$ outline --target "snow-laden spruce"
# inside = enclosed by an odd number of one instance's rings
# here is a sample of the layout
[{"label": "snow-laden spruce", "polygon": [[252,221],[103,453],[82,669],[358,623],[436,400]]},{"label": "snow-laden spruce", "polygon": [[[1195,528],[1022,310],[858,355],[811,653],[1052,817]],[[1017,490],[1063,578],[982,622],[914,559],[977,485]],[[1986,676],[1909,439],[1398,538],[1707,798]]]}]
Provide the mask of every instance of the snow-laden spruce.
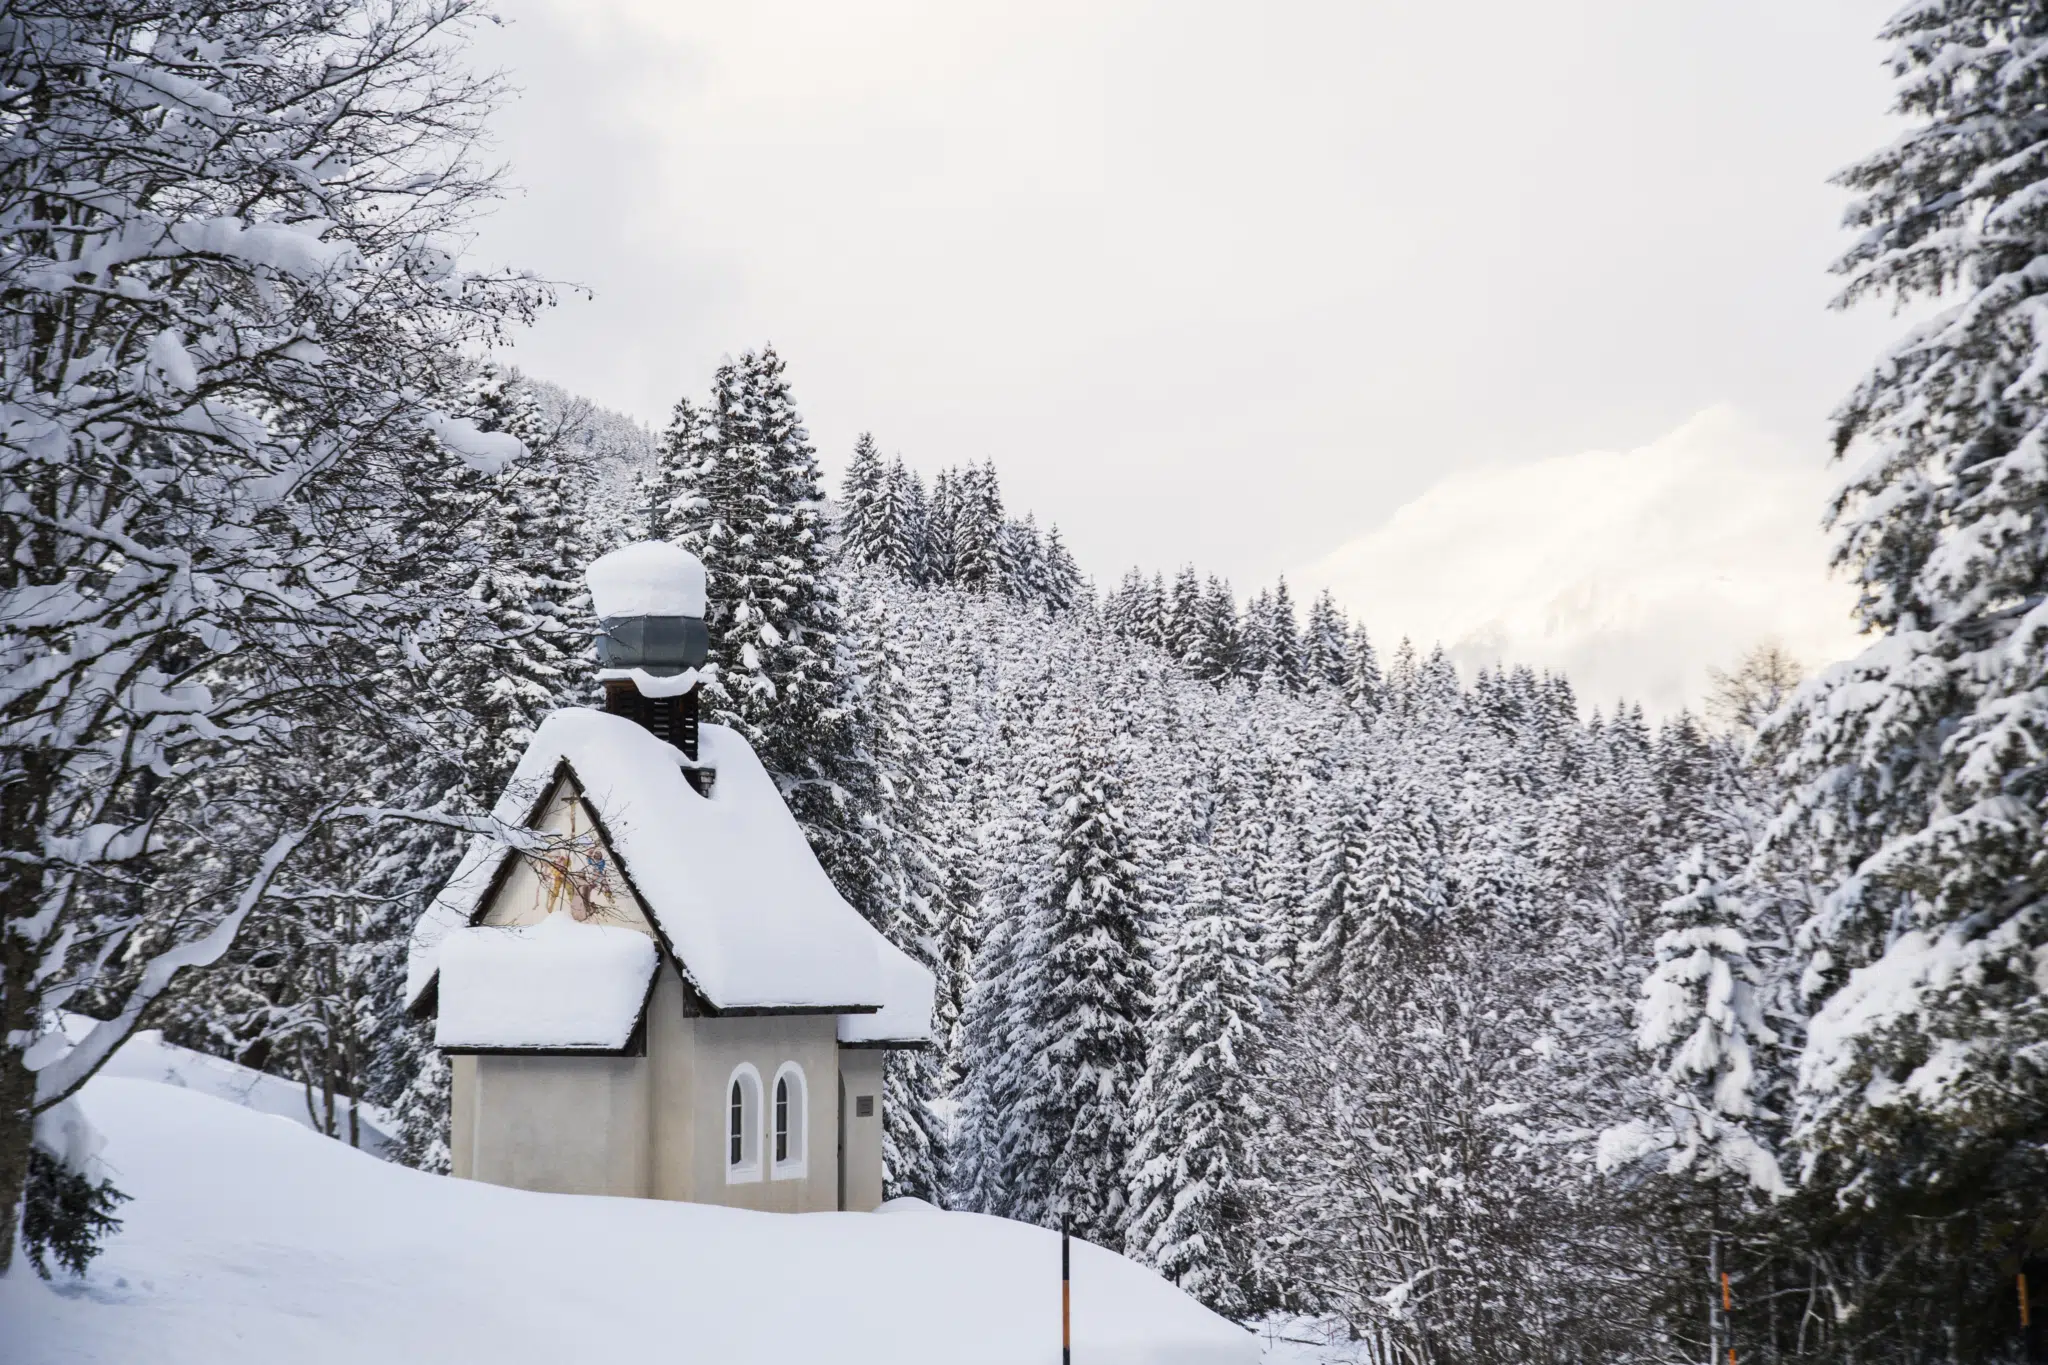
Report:
[{"label": "snow-laden spruce", "polygon": [[[1904,7],[1885,28],[1904,132],[1839,177],[1857,196],[1848,219],[1860,236],[1836,267],[1847,281],[1840,301],[1938,305],[1885,355],[1836,415],[1843,481],[1829,508],[1838,564],[1859,587],[1858,620],[1873,637],[1861,653],[1810,682],[1765,733],[1782,773],[1797,786],[1779,822],[1779,840],[1810,839],[1828,881],[1826,897],[1802,932],[1811,1023],[1800,1065],[1793,1137],[1806,1184],[1845,1211],[1843,1263],[1892,1267],[1882,1276],[1843,1273],[1835,1291],[1860,1312],[1901,1311],[1922,1293],[1933,1312],[1898,1338],[1949,1353],[2017,1311],[1999,1256],[2020,1256],[2002,1228],[2033,1225],[2048,1178],[2048,845],[2042,833],[2048,789],[2048,435],[2048,126],[2048,25],[2038,7],[1993,0],[1955,0]],[[1957,1254],[1970,1261],[1966,1277],[1950,1279]]]},{"label": "snow-laden spruce", "polygon": [[[0,901],[8,947],[0,956],[0,1206],[11,1230],[28,1164],[30,1117],[71,1095],[185,969],[219,961],[338,792],[278,791],[313,715],[382,724],[378,653],[435,630],[434,601],[417,587],[439,547],[421,546],[410,522],[428,489],[452,470],[500,468],[520,445],[448,409],[466,365],[461,353],[540,300],[533,283],[463,271],[452,254],[465,220],[493,189],[469,153],[496,88],[455,55],[467,7],[385,0],[342,3],[91,5],[26,0],[0,14],[0,60],[11,97],[0,113],[0,470],[0,829]],[[108,1022],[71,1046],[47,1031],[65,1003],[97,990]],[[166,865],[182,873],[177,888],[137,895],[135,879]]]}]

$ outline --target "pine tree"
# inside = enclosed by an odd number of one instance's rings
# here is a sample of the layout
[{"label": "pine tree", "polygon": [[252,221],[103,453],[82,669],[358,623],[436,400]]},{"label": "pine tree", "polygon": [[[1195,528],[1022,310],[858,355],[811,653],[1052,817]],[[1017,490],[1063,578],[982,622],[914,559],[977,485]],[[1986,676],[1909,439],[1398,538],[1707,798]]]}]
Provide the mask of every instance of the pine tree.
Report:
[{"label": "pine tree", "polygon": [[1126,1249],[1219,1313],[1242,1321],[1260,1301],[1257,1222],[1264,1194],[1257,1149],[1264,1117],[1256,1081],[1263,1059],[1263,1017],[1267,993],[1251,926],[1255,917],[1237,866],[1246,854],[1236,830],[1225,824],[1199,855],[1192,902],[1175,938],[1162,983],[1132,1158],[1131,1217]]},{"label": "pine tree", "polygon": [[843,550],[848,560],[854,564],[879,567],[886,566],[891,558],[889,517],[886,509],[889,490],[889,477],[870,433],[862,433],[858,438],[841,485],[838,513]]},{"label": "pine tree", "polygon": [[1188,652],[1182,657],[1195,676],[1209,682],[1220,683],[1236,674],[1239,663],[1239,625],[1234,596],[1227,582],[1212,575],[1200,597],[1192,607],[1195,623],[1189,634]]},{"label": "pine tree", "polygon": [[693,517],[692,471],[708,458],[707,442],[711,439],[708,414],[685,397],[676,404],[652,465],[643,472],[637,492],[635,519],[642,537],[657,540],[680,540]]},{"label": "pine tree", "polygon": [[1013,582],[1016,570],[1010,559],[1011,545],[996,472],[992,463],[969,465],[955,472],[951,482],[951,581],[973,590],[986,593],[1002,591]]},{"label": "pine tree", "polygon": [[1204,610],[1201,583],[1192,565],[1186,565],[1177,573],[1170,590],[1161,591],[1161,643],[1169,654],[1185,663],[1200,656],[1207,642],[1207,623]]},{"label": "pine tree", "polygon": [[474,638],[457,642],[443,663],[439,686],[466,706],[472,721],[461,733],[460,763],[469,777],[471,799],[482,809],[495,799],[541,720],[555,708],[581,700],[587,665],[587,608],[573,551],[574,521],[555,444],[543,440],[536,407],[515,374],[486,371],[477,401],[479,430],[508,432],[529,445],[529,457],[483,480],[473,510],[481,553],[466,591],[480,626]]},{"label": "pine tree", "polygon": [[1278,683],[1274,673],[1276,642],[1274,637],[1273,600],[1271,592],[1263,590],[1248,603],[1237,639],[1236,668],[1240,675],[1256,683],[1262,680]]},{"label": "pine tree", "polygon": [[1308,667],[1291,594],[1283,576],[1277,583],[1271,595],[1267,613],[1266,631],[1270,642],[1270,667],[1280,685],[1292,694],[1305,691],[1309,684]]},{"label": "pine tree", "polygon": [[1881,361],[1836,414],[1836,448],[1852,465],[1829,510],[1837,561],[1859,586],[1858,623],[1876,638],[1858,657],[1810,682],[1762,741],[1797,780],[1779,827],[1811,836],[1832,884],[1804,934],[1813,1012],[1802,1062],[1794,1136],[1812,1189],[1834,1195],[1862,1266],[1894,1267],[1892,1279],[1844,1275],[1840,1293],[1906,1350],[1986,1358],[1994,1319],[2010,1321],[2011,1284],[1988,1270],[2008,1227],[2033,1221],[2048,1183],[2048,1071],[2030,1061],[2048,1047],[2048,985],[2037,965],[2048,951],[2048,867],[2039,754],[2048,725],[2048,635],[2039,606],[2048,599],[2048,552],[2040,530],[2048,476],[2038,452],[2048,403],[2037,259],[2048,242],[2040,122],[2048,19],[2036,5],[1961,0],[1902,9],[1885,27],[1905,132],[1839,177],[1859,197],[1848,216],[1860,237],[1836,267],[1848,279],[1840,303],[1941,304]]},{"label": "pine tree", "polygon": [[1347,624],[1330,591],[1325,589],[1316,598],[1311,608],[1303,642],[1303,661],[1311,686],[1342,689],[1349,673]]},{"label": "pine tree", "polygon": [[1362,715],[1378,712],[1385,703],[1385,682],[1381,674],[1375,651],[1365,627],[1360,624],[1353,627],[1348,641],[1344,675],[1340,685],[1347,703]]},{"label": "pine tree", "polygon": [[[859,640],[856,664],[859,681],[856,740],[873,761],[879,798],[865,828],[882,933],[933,974],[939,1002],[955,996],[943,940],[943,924],[960,910],[948,902],[953,885],[943,864],[946,855],[934,835],[939,799],[935,761],[908,690],[896,616],[879,596],[857,596],[849,622]],[[886,1197],[905,1195],[940,1203],[945,1162],[943,1133],[930,1105],[945,1096],[945,1059],[939,1052],[893,1052],[884,1065],[884,1188]]]},{"label": "pine tree", "polygon": [[1023,520],[1006,523],[1003,532],[1005,546],[1002,559],[1003,590],[1006,595],[1023,602],[1043,605],[1046,601],[1046,547],[1037,529],[1035,516],[1028,514]]},{"label": "pine tree", "polygon": [[889,473],[889,489],[901,516],[902,574],[908,582],[922,586],[937,581],[930,538],[930,509],[922,480],[899,459],[892,463]]},{"label": "pine tree", "polygon": [[951,584],[959,579],[959,539],[958,522],[961,500],[958,471],[941,470],[935,478],[927,505],[924,546],[924,576],[921,581],[927,584]]},{"label": "pine tree", "polygon": [[853,732],[853,667],[843,624],[839,579],[832,559],[817,462],[775,351],[766,347],[720,366],[686,475],[687,511],[674,537],[703,557],[707,569],[710,664],[717,671],[705,689],[711,720],[732,726],[747,739],[777,782],[818,857],[842,894],[872,919],[878,915],[874,857],[863,832],[863,817],[876,800],[873,770]]},{"label": "pine tree", "polygon": [[1140,570],[1133,566],[1126,574],[1117,589],[1108,595],[1103,604],[1103,623],[1114,633],[1122,638],[1147,645],[1157,645],[1162,637],[1162,607],[1155,581],[1146,579]]},{"label": "pine tree", "polygon": [[1074,611],[1082,606],[1088,589],[1082,578],[1079,568],[1064,544],[1058,526],[1054,524],[1048,528],[1044,543],[1041,597],[1048,610],[1056,614]]},{"label": "pine tree", "polygon": [[1027,1195],[1024,1215],[1047,1223],[1066,1217],[1076,1235],[1110,1246],[1120,1246],[1128,1216],[1125,1187],[1131,1139],[1130,1106],[1143,1071],[1150,983],[1148,951],[1132,835],[1121,783],[1106,746],[1085,730],[1077,730],[1045,796],[1053,828],[1053,861],[1043,898],[1033,907],[1040,955],[1038,990],[1023,1006],[1031,1058],[1030,1139],[1020,1183]]},{"label": "pine tree", "polygon": [[1750,914],[1727,879],[1713,874],[1703,849],[1695,847],[1679,868],[1676,880],[1680,894],[1662,908],[1666,928],[1656,943],[1655,963],[1645,984],[1637,1037],[1640,1046],[1658,1060],[1657,1095],[1665,1110],[1660,1123],[1631,1125],[1603,1137],[1602,1160],[1609,1167],[1647,1151],[1667,1152],[1670,1173],[1689,1173],[1701,1181],[1730,1176],[1737,1185],[1777,1196],[1787,1192],[1770,1135],[1760,1130],[1760,1098],[1767,1068],[1756,1054],[1780,1041],[1764,1017],[1760,976],[1746,929]]}]

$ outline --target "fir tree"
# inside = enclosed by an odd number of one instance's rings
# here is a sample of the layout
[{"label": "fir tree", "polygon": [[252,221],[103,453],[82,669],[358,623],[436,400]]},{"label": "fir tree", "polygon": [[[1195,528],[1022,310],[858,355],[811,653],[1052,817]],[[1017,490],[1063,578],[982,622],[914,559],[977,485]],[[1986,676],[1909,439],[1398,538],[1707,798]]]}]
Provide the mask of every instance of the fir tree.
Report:
[{"label": "fir tree", "polygon": [[1053,824],[1053,855],[1047,886],[1035,908],[1039,988],[1022,1008],[1033,1065],[1028,1109],[1032,1131],[1021,1186],[1034,1199],[1023,1212],[1043,1222],[1067,1218],[1076,1235],[1109,1245],[1120,1245],[1128,1216],[1125,1185],[1131,1138],[1130,1107],[1145,1064],[1144,1028],[1149,1006],[1149,962],[1134,843],[1118,774],[1103,743],[1078,730],[1046,792],[1046,805]]},{"label": "fir tree", "polygon": [[935,582],[930,535],[930,512],[923,481],[898,458],[890,465],[889,480],[891,494],[901,514],[902,572],[908,582],[919,585]]},{"label": "fir tree", "polygon": [[1350,670],[1348,655],[1348,630],[1343,616],[1329,590],[1320,592],[1311,607],[1303,641],[1304,669],[1312,686],[1342,689]]},{"label": "fir tree", "polygon": [[711,681],[704,686],[711,719],[734,727],[748,740],[776,780],[821,862],[842,893],[872,919],[878,914],[873,857],[861,828],[875,799],[872,767],[854,739],[852,701],[853,671],[843,624],[839,582],[830,549],[817,461],[775,351],[767,348],[721,365],[687,477],[687,511],[675,538],[699,553],[707,567]]},{"label": "fir tree", "polygon": [[1340,685],[1346,702],[1362,715],[1380,711],[1385,699],[1385,684],[1371,640],[1364,626],[1360,624],[1353,627],[1348,640],[1343,678]]},{"label": "fir tree", "polygon": [[1041,597],[1048,610],[1056,614],[1073,611],[1082,606],[1087,591],[1078,566],[1067,549],[1056,524],[1048,528],[1044,543]]},{"label": "fir tree", "polygon": [[[945,922],[961,910],[948,902],[954,886],[943,865],[947,855],[932,833],[939,806],[935,760],[910,697],[894,615],[878,599],[859,597],[851,621],[859,641],[856,663],[859,680],[856,739],[873,761],[879,796],[865,828],[882,933],[933,974],[940,1003],[956,997],[943,939]],[[884,1065],[884,1187],[886,1196],[908,1195],[940,1203],[945,1162],[943,1133],[930,1105],[945,1093],[944,1057],[935,1051],[893,1052]]]},{"label": "fir tree", "polygon": [[[841,485],[839,520],[842,547],[848,560],[854,564],[891,568],[890,521],[886,508],[890,488],[887,469],[883,465],[871,434],[864,433],[858,438]],[[893,548],[900,554],[900,544]]]},{"label": "fir tree", "polygon": [[1302,692],[1309,684],[1309,673],[1292,598],[1285,579],[1281,578],[1272,592],[1267,611],[1266,631],[1270,644],[1269,665],[1280,685],[1290,692]]},{"label": "fir tree", "polygon": [[635,517],[641,536],[656,540],[680,540],[693,519],[692,472],[709,457],[707,442],[712,439],[707,414],[687,398],[678,401],[657,450],[653,464],[643,472],[637,492]]},{"label": "fir tree", "polygon": [[951,581],[969,589],[986,593],[1004,591],[1014,580],[1016,567],[1011,561],[1011,544],[994,464],[986,462],[981,465],[969,465],[955,472],[950,485]]},{"label": "fir tree", "polygon": [[1257,1145],[1264,1118],[1256,1081],[1263,1057],[1263,1016],[1267,993],[1250,924],[1256,919],[1235,866],[1246,852],[1235,829],[1218,826],[1211,844],[1198,854],[1192,901],[1175,938],[1163,979],[1134,1147],[1128,1250],[1219,1313],[1242,1321],[1260,1301],[1258,1220],[1264,1201]]}]

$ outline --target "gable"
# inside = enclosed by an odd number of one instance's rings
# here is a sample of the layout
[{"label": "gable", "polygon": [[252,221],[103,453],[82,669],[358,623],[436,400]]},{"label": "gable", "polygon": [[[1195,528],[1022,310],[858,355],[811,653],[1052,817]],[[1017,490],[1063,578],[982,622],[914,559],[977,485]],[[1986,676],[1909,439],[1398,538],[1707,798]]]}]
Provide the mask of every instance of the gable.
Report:
[{"label": "gable", "polygon": [[526,827],[553,836],[557,846],[545,855],[507,854],[508,862],[471,923],[501,927],[539,924],[552,908],[568,909],[583,922],[627,928],[658,938],[621,870],[621,860],[606,840],[601,826],[570,773],[559,774],[536,805]]}]

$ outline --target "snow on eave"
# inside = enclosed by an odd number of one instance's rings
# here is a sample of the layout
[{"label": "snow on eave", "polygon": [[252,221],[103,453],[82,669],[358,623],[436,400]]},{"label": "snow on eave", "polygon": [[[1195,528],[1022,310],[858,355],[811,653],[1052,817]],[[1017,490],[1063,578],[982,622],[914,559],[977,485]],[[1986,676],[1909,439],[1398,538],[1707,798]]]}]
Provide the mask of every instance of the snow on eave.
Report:
[{"label": "snow on eave", "polygon": [[866,1015],[842,1014],[836,1028],[840,1046],[848,1048],[919,1049],[931,1046],[936,999],[935,975],[878,932],[874,933],[887,1003],[880,1011]]},{"label": "snow on eave", "polygon": [[571,913],[557,909],[537,923],[514,926],[474,926],[453,932],[444,946],[443,984],[435,1034],[436,1046],[445,1053],[638,1055],[644,1051],[646,1018],[663,962],[658,943],[637,928],[577,921]]}]

